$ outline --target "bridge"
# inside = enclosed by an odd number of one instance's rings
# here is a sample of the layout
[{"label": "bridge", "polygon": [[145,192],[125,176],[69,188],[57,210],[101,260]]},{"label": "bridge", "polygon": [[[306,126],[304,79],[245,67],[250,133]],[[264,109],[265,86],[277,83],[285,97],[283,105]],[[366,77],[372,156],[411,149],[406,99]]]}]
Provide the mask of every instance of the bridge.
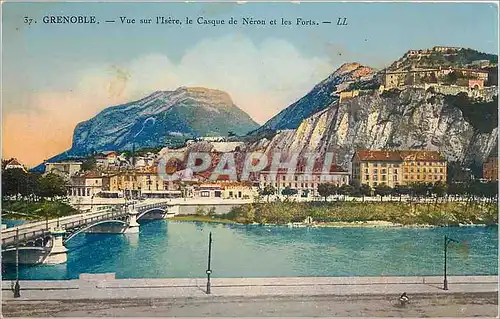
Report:
[{"label": "bridge", "polygon": [[51,220],[28,223],[15,227],[2,230],[2,259],[4,263],[37,264],[43,263],[48,264],[58,264],[67,262],[67,252],[66,243],[82,233],[117,233],[121,234],[138,233],[140,225],[137,220],[144,219],[162,219],[173,213],[168,210],[173,205],[166,201],[150,204],[116,205],[112,207],[104,207],[88,213],[67,216]]}]

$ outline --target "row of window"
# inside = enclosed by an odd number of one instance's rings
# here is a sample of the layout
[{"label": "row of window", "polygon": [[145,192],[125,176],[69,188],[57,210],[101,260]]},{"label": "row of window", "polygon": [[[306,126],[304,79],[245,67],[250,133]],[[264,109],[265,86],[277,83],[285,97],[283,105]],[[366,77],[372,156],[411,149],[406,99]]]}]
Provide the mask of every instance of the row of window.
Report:
[{"label": "row of window", "polygon": [[[301,181],[313,181],[311,180],[318,181],[341,181],[345,183],[347,182],[347,177],[344,176],[342,177],[331,175],[313,175],[315,176],[307,175],[301,175],[299,176],[295,175],[291,180],[296,182]],[[264,181],[271,181],[280,180],[280,176],[273,176],[261,175],[261,180]],[[287,176],[288,175],[282,175],[281,177],[281,181],[288,181]]]},{"label": "row of window", "polygon": [[[435,175],[424,175],[404,175],[404,179],[407,180],[418,180],[422,179],[433,180],[442,180],[444,179],[442,175],[441,176]],[[388,180],[386,175],[381,175],[380,178],[381,181],[386,181]],[[375,181],[379,181],[378,175],[373,175],[371,180]],[[392,178],[393,181],[398,181],[398,175],[393,175]],[[370,175],[365,175],[365,180],[368,181],[370,180]]]},{"label": "row of window", "polygon": [[70,191],[70,195],[73,196],[91,196],[91,189],[89,188],[71,188]]},{"label": "row of window", "polygon": [[[407,162],[403,163],[404,166],[404,164],[412,166],[445,166],[447,162],[422,162],[418,161],[416,162],[412,161],[414,162]],[[371,164],[375,167],[400,167],[401,164],[380,163],[375,162],[376,163],[370,163]],[[369,163],[361,163],[366,167]],[[360,164],[356,164],[354,165],[358,165]]]},{"label": "row of window", "polygon": [[[381,175],[381,181],[387,181],[387,179],[386,175]],[[373,181],[378,181],[378,175],[373,175],[372,178]],[[393,181],[398,181],[398,175],[393,175]],[[369,178],[370,176],[369,175],[365,175],[365,180],[369,180],[371,178]]]},{"label": "row of window", "polygon": [[[265,188],[267,186],[272,186],[276,188],[279,187],[284,188],[288,187],[293,188],[317,188],[318,184],[319,183],[261,183],[261,188]],[[338,186],[341,185],[338,183],[334,183]]]},{"label": "row of window", "polygon": [[[413,168],[407,169],[409,168],[404,168],[404,173],[422,173],[430,173],[434,172],[435,174],[440,173],[444,173],[444,169],[442,168],[427,168],[429,169],[424,168],[421,170],[420,168],[416,168],[416,170]],[[376,168],[372,170],[372,174],[378,174],[379,172],[382,174],[387,174],[387,172],[391,173],[391,170],[384,169],[380,169],[380,170]],[[398,174],[400,172],[396,168],[392,170],[393,175],[394,174]],[[364,173],[369,175],[369,169],[365,169]],[[359,172],[355,172],[355,176],[359,174]]]},{"label": "row of window", "polygon": [[[444,168],[429,168],[427,171],[426,168],[423,168],[422,171],[424,173],[432,173],[433,170],[435,172],[433,173],[438,173],[439,170],[439,173],[444,173]],[[415,172],[414,168],[410,168],[410,169],[408,172],[408,168],[405,168],[404,171],[406,173],[410,172],[413,173]],[[418,173],[422,172],[421,171],[420,168],[416,168],[416,172]]]}]

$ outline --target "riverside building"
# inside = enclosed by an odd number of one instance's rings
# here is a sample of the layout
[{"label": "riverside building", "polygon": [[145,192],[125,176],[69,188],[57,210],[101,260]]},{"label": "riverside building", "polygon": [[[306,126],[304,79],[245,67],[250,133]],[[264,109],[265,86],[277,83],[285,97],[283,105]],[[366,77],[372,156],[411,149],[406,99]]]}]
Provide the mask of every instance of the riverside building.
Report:
[{"label": "riverside building", "polygon": [[447,170],[447,161],[436,151],[414,150],[400,150],[396,151],[384,150],[360,150],[354,153],[352,160],[352,171],[353,179],[361,184],[366,184],[372,187],[380,185],[386,185],[392,187],[409,184],[417,182],[446,182]]}]

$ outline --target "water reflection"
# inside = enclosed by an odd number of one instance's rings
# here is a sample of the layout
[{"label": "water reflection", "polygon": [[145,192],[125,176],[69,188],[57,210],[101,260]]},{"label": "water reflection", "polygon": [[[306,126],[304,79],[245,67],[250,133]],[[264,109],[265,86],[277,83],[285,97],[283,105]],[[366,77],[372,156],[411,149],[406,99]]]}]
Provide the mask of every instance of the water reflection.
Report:
[{"label": "water reflection", "polygon": [[[388,228],[306,228],[264,227],[256,225],[234,225],[176,222],[161,220],[141,222],[140,234],[83,234],[76,237],[68,245],[69,250],[67,269],[61,270],[60,266],[38,266],[21,271],[21,278],[32,279],[49,279],[78,278],[80,273],[115,272],[117,278],[133,278],[204,277],[206,269],[209,231],[213,234],[212,264],[214,277],[322,276],[442,275],[442,246],[444,234],[467,243],[468,251],[455,248],[449,250],[449,274],[454,275],[480,275],[497,274],[498,264],[498,237],[497,228],[476,227],[472,228],[444,228],[422,229]],[[2,272],[10,276],[15,275],[15,269],[9,268]]]},{"label": "water reflection", "polygon": [[124,236],[128,243],[130,247],[137,248],[138,248],[139,244],[139,233],[130,233],[128,234],[124,234]]}]

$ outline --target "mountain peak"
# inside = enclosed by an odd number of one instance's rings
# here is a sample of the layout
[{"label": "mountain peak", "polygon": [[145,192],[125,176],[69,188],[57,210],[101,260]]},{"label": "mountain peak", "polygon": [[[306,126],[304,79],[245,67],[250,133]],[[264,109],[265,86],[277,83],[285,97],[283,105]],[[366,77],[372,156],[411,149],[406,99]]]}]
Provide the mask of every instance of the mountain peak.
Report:
[{"label": "mountain peak", "polygon": [[107,108],[89,120],[79,123],[74,131],[72,147],[70,153],[86,154],[92,151],[131,149],[134,143],[136,147],[153,147],[164,146],[169,143],[177,145],[186,139],[198,136],[228,136],[230,132],[237,135],[242,135],[257,128],[258,124],[252,120],[250,116],[236,106],[228,93],[220,90],[201,87],[180,87],[172,91],[156,91],[139,100]]},{"label": "mountain peak", "polygon": [[227,92],[217,89],[208,88],[204,87],[190,87],[182,86],[175,90],[174,93],[184,93],[193,97],[198,98],[205,99],[209,99],[217,103],[224,104],[228,106],[235,105],[231,97]]}]

